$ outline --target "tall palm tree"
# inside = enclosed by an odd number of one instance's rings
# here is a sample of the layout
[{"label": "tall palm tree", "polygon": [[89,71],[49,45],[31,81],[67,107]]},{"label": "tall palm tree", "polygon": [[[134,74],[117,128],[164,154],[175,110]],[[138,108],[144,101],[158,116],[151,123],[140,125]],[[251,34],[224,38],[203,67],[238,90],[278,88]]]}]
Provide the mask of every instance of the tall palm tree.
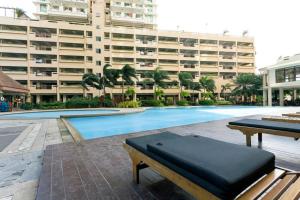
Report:
[{"label": "tall palm tree", "polygon": [[223,85],[221,85],[221,93],[223,97],[224,99],[225,97],[225,93],[227,90],[231,90],[232,84],[228,83],[227,83]]},{"label": "tall palm tree", "polygon": [[[210,96],[212,95],[216,87],[215,88],[215,84],[214,80],[206,76],[204,76],[200,78],[199,82],[200,86],[204,91],[204,96]],[[206,94],[207,92],[207,95]],[[209,93],[211,94],[208,94]]]},{"label": "tall palm tree", "polygon": [[193,77],[191,73],[187,72],[180,72],[178,75],[178,77],[180,85],[180,94],[184,93],[183,92],[183,88],[185,87],[189,88],[193,80]]},{"label": "tall palm tree", "polygon": [[103,88],[103,84],[102,86],[100,79],[96,74],[91,73],[88,73],[84,74],[82,78],[81,85],[83,88],[83,92],[85,97],[85,91],[90,89],[87,87],[93,87],[99,90],[99,91]]},{"label": "tall palm tree", "polygon": [[16,8],[15,13],[16,17],[19,18],[23,16],[24,14],[25,16],[25,11],[19,8]]},{"label": "tall palm tree", "polygon": [[146,72],[146,78],[147,76],[146,82],[151,83],[153,83],[154,89],[154,99],[157,99],[157,92],[156,94],[157,89],[161,88],[165,88],[166,82],[165,84],[165,80],[169,80],[170,78],[167,72],[166,71],[162,71],[160,67],[157,67],[154,71]]},{"label": "tall palm tree", "polygon": [[109,64],[105,64],[103,68],[103,72],[101,77],[100,80],[101,85],[102,83],[103,91],[104,98],[106,95],[106,87],[110,87],[110,88],[114,87],[114,86],[117,82],[117,80],[120,76],[119,70],[113,69],[111,69],[111,65]]},{"label": "tall palm tree", "polygon": [[192,89],[193,96],[192,97],[193,103],[195,101],[194,94],[195,90],[198,91],[201,89],[200,84],[199,82],[191,82],[190,87],[190,89]]},{"label": "tall palm tree", "polygon": [[119,70],[122,81],[122,101],[124,101],[124,85],[133,85],[134,83],[133,78],[137,79],[136,70],[129,65],[130,64],[125,64],[121,70],[120,71]]},{"label": "tall palm tree", "polygon": [[262,80],[261,76],[258,76],[254,74],[241,74],[236,77],[235,81],[234,81],[237,86],[236,87],[232,92],[234,95],[238,95],[242,96],[244,101],[247,101],[249,96],[259,94],[260,90],[259,90],[262,86]]}]

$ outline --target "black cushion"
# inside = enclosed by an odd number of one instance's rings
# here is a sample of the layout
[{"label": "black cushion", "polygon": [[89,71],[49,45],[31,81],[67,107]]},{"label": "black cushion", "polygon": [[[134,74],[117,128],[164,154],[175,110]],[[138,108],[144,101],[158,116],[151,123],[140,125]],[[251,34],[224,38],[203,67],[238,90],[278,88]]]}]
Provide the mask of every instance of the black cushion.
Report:
[{"label": "black cushion", "polygon": [[284,131],[295,132],[300,133],[300,124],[294,123],[283,122],[275,121],[262,120],[250,119],[244,119],[236,121],[230,122],[228,123],[231,125],[244,126],[251,127],[269,129],[271,129]]},{"label": "black cushion", "polygon": [[274,155],[265,151],[214,140],[198,136],[180,136],[170,133],[164,133],[160,134],[150,135],[136,138],[127,139],[126,143],[139,150],[181,175],[212,193],[222,199],[232,199],[259,178],[274,169]]}]

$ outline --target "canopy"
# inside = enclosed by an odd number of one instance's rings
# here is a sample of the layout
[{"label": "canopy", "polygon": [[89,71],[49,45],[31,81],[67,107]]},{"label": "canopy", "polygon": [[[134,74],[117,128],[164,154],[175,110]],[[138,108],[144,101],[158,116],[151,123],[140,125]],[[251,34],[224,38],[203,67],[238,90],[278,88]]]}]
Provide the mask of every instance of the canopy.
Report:
[{"label": "canopy", "polygon": [[19,83],[11,78],[7,75],[1,71],[0,72],[0,91],[1,91],[5,93],[13,93],[24,94],[29,92],[29,90],[25,88]]}]

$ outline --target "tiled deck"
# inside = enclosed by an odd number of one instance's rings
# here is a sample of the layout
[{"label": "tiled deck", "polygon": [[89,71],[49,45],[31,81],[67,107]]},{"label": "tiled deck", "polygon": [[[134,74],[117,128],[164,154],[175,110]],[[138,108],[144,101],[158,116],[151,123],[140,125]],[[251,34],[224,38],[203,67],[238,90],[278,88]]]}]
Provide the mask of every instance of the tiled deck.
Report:
[{"label": "tiled deck", "polygon": [[[209,122],[145,132],[84,141],[81,145],[77,145],[70,143],[48,146],[44,155],[44,161],[38,189],[37,200],[50,200],[71,199],[69,200],[84,199],[102,199],[106,200],[121,199],[127,200],[134,199],[175,199],[194,199],[185,192],[170,182],[149,169],[142,170],[141,177],[141,184],[137,185],[132,182],[131,162],[127,154],[121,145],[125,138],[146,134],[152,134],[168,130],[175,133],[184,135],[191,134],[197,134],[224,141],[240,144],[245,144],[245,137],[239,132],[228,129],[226,125],[230,120],[219,121]],[[263,135],[263,148],[276,154],[278,165],[295,170],[300,170],[300,141],[297,142],[290,138],[286,138],[277,136]],[[254,147],[258,144],[255,137],[252,142]]]}]

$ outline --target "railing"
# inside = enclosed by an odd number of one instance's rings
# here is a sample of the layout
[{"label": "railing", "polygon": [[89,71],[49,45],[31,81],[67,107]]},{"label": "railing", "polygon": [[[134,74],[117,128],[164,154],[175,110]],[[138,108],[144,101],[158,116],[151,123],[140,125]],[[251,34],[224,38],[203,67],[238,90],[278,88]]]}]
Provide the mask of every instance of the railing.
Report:
[{"label": "railing", "polygon": [[37,50],[50,51],[52,50],[52,47],[44,46],[35,46],[36,51]]},{"label": "railing", "polygon": [[51,38],[52,36],[52,34],[50,33],[40,33],[36,32],[35,35],[37,37]]}]

